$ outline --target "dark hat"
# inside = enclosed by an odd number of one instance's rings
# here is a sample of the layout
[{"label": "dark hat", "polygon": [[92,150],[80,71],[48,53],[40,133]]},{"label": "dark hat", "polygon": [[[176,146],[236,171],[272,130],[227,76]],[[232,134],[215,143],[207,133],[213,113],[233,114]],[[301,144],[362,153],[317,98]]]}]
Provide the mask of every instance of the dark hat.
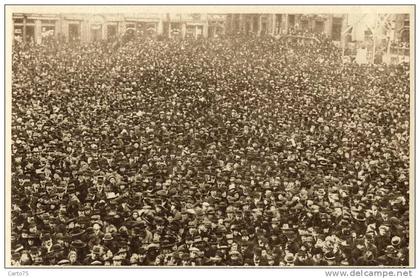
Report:
[{"label": "dark hat", "polygon": [[354,217],[355,220],[362,222],[366,221],[366,218],[364,213],[357,213]]},{"label": "dark hat", "polygon": [[33,239],[31,240],[38,238],[38,235],[37,235],[33,233],[29,233],[26,238],[29,239]]},{"label": "dark hat", "polygon": [[51,235],[48,233],[46,233],[42,235],[41,238],[42,241],[47,241],[51,239]]},{"label": "dark hat", "polygon": [[174,240],[166,239],[164,239],[161,243],[161,245],[160,245],[162,249],[166,249],[171,248],[176,244]]},{"label": "dark hat", "polygon": [[331,251],[332,252],[327,252],[324,257],[325,257],[326,260],[335,260],[336,258],[335,253]]},{"label": "dark hat", "polygon": [[65,237],[64,237],[63,233],[56,233],[54,236],[56,240],[65,240]]},{"label": "dark hat", "polygon": [[183,253],[181,256],[181,260],[185,260],[185,261],[190,259],[190,255],[187,253]]},{"label": "dark hat", "polygon": [[398,253],[397,249],[395,249],[395,247],[391,245],[388,245],[385,250],[385,253],[388,255],[393,255],[397,253]]},{"label": "dark hat", "polygon": [[200,236],[196,236],[193,241],[195,243],[199,243],[203,242],[203,238]]},{"label": "dark hat", "polygon": [[85,230],[80,228],[80,227],[77,226],[71,230],[70,235],[72,237],[78,237],[84,234],[85,232]]},{"label": "dark hat", "polygon": [[209,240],[208,243],[211,244],[217,244],[218,242],[218,240],[216,236],[215,235],[211,235]]},{"label": "dark hat", "polygon": [[83,242],[79,239],[75,240],[71,242],[71,247],[76,249],[80,249],[86,247],[86,243]]},{"label": "dark hat", "polygon": [[29,249],[30,253],[38,253],[39,251],[39,247],[35,246],[30,247],[30,251]]},{"label": "dark hat", "polygon": [[56,253],[60,252],[64,250],[62,245],[58,244],[54,244],[51,248],[50,252]]},{"label": "dark hat", "polygon": [[354,244],[357,246],[358,245],[365,245],[365,242],[363,238],[358,238],[354,240]]}]

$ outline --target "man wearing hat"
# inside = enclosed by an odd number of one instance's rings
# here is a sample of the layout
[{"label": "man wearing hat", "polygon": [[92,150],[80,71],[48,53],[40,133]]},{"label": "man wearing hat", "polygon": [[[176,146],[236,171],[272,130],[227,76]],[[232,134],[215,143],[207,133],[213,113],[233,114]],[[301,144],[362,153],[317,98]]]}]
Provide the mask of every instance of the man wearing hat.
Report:
[{"label": "man wearing hat", "polygon": [[399,256],[398,258],[398,251],[394,246],[390,245],[388,245],[385,250],[385,255],[379,257],[378,260],[379,261],[383,262],[385,266],[399,266],[401,265],[401,261]]},{"label": "man wearing hat", "polygon": [[241,255],[240,252],[235,250],[236,251],[230,251],[229,253],[229,257],[227,263],[227,265],[232,266],[239,266],[243,265],[243,260]]},{"label": "man wearing hat", "polygon": [[84,264],[89,265],[93,262],[95,261],[102,260],[103,250],[103,248],[102,247],[97,245],[98,246],[93,246],[93,248],[91,250],[90,254],[88,254],[84,260]]},{"label": "man wearing hat", "polygon": [[295,258],[294,254],[290,253],[287,253],[284,258],[283,262],[281,262],[281,265],[291,267],[295,265]]},{"label": "man wearing hat", "polygon": [[311,266],[312,264],[311,260],[310,260],[306,251],[300,250],[299,250],[296,255],[296,259],[294,263],[294,265],[299,266]]}]

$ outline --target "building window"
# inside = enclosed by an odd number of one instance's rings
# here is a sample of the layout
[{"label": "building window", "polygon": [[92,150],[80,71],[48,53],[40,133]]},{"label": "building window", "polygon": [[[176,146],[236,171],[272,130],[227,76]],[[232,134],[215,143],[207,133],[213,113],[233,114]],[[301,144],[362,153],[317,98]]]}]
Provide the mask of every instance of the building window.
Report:
[{"label": "building window", "polygon": [[309,28],[309,23],[307,19],[305,19],[301,21],[302,30],[307,31]]},{"label": "building window", "polygon": [[163,25],[163,33],[165,36],[169,36],[169,22],[164,22]]},{"label": "building window", "polygon": [[245,24],[245,29],[244,31],[247,36],[251,31],[251,25],[250,21],[246,21]]},{"label": "building window", "polygon": [[43,35],[48,34],[46,33],[50,34],[54,34],[55,28],[54,26],[42,26],[42,29],[41,30]]},{"label": "building window", "polygon": [[41,24],[44,25],[55,25],[55,20],[41,20]]},{"label": "building window", "polygon": [[33,19],[26,19],[26,24],[35,24],[35,20]]},{"label": "building window", "polygon": [[152,35],[152,34],[156,34],[157,30],[157,23],[153,22],[146,23],[146,28],[147,34]]},{"label": "building window", "polygon": [[98,41],[102,40],[102,24],[91,24],[91,30],[92,40],[94,41]]},{"label": "building window", "polygon": [[70,24],[69,25],[69,39],[70,41],[79,40],[80,38],[80,24],[74,23]]},{"label": "building window", "polygon": [[13,20],[15,24],[23,24],[23,18],[16,18]]},{"label": "building window", "polygon": [[258,15],[254,15],[253,18],[253,32],[257,32],[259,23],[259,17]]},{"label": "building window", "polygon": [[295,15],[288,15],[288,21],[289,27],[294,27],[295,23]]},{"label": "building window", "polygon": [[240,29],[240,16],[239,14],[235,14],[234,16],[233,23],[233,28],[234,32],[238,32],[242,31]]},{"label": "building window", "polygon": [[23,26],[14,26],[14,38],[19,41],[21,41],[23,37]]},{"label": "building window", "polygon": [[174,36],[180,36],[181,34],[181,24],[178,22],[172,22],[171,25],[171,35]]},{"label": "building window", "polygon": [[323,33],[324,31],[324,22],[322,21],[316,21],[315,24],[315,32],[318,33]]},{"label": "building window", "polygon": [[117,26],[115,25],[107,25],[107,38],[110,39],[115,38],[117,35]]},{"label": "building window", "polygon": [[25,26],[26,36],[25,41],[30,42],[34,42],[35,40],[35,30],[34,26]]},{"label": "building window", "polygon": [[199,25],[201,26],[197,26],[197,37],[199,37],[199,38],[203,36],[204,35],[203,32],[203,26]]},{"label": "building window", "polygon": [[405,43],[409,43],[410,38],[409,29],[406,29],[402,31],[401,34],[401,42]]},{"label": "building window", "polygon": [[261,28],[261,35],[266,35],[267,33],[267,23],[265,22],[263,22]]},{"label": "building window", "polygon": [[333,41],[340,41],[341,39],[342,21],[342,19],[340,18],[333,18],[332,32],[331,36]]},{"label": "building window", "polygon": [[189,25],[187,25],[186,28],[186,38],[193,38],[195,35],[195,26]]}]

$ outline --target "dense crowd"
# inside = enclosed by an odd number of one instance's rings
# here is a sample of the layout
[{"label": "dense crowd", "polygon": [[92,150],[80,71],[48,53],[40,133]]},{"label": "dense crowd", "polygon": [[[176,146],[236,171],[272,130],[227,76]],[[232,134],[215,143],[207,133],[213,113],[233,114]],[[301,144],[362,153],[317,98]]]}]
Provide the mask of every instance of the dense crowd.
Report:
[{"label": "dense crowd", "polygon": [[189,40],[137,39],[118,45],[107,42],[26,47],[16,43],[13,50],[12,171],[12,265],[193,266],[349,266],[409,265],[409,66],[342,64],[339,50],[326,38],[304,40],[238,36],[229,38]]}]

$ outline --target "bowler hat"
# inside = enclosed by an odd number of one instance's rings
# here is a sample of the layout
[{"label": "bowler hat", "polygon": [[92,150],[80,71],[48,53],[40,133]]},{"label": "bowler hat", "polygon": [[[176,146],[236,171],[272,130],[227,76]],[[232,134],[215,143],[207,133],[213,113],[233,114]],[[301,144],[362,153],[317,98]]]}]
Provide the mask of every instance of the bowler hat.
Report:
[{"label": "bowler hat", "polygon": [[70,235],[70,236],[74,238],[74,237],[78,237],[85,233],[85,230],[81,229],[81,228],[77,226],[71,230]]},{"label": "bowler hat", "polygon": [[71,242],[71,247],[72,247],[76,249],[80,249],[86,247],[86,243],[83,242],[79,239],[75,240]]}]

